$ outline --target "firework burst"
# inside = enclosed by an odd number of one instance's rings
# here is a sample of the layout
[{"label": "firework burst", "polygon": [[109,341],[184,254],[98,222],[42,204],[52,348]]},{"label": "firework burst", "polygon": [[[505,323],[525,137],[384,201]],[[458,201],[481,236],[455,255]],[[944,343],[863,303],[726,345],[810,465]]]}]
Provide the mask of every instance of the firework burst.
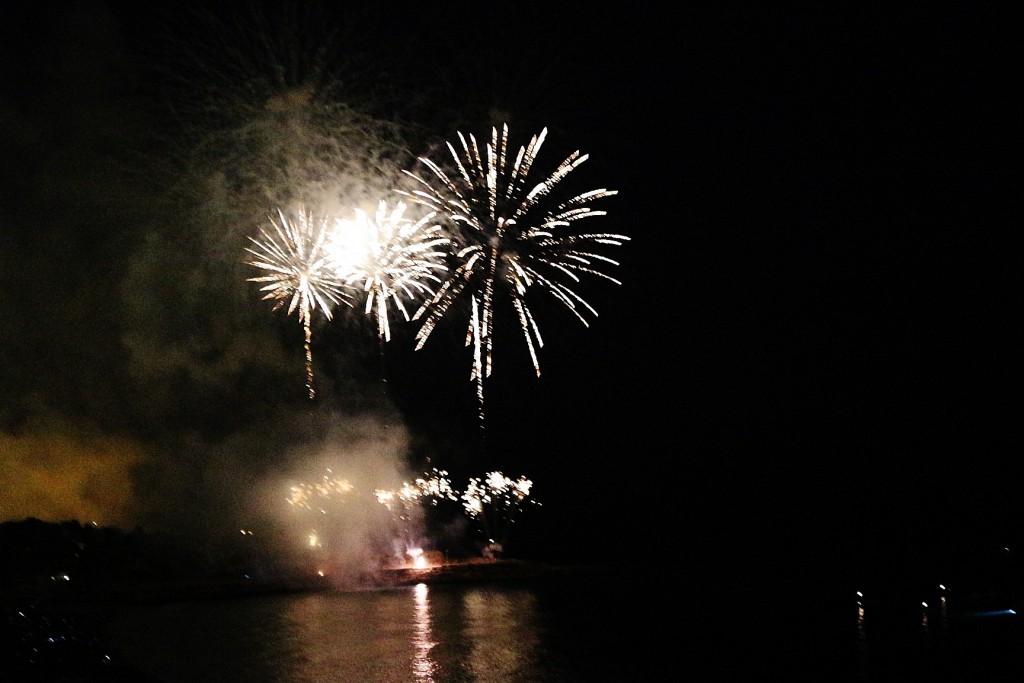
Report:
[{"label": "firework burst", "polygon": [[293,485],[290,489],[287,501],[291,506],[314,510],[314,504],[319,512],[326,514],[323,501],[331,498],[333,494],[346,494],[353,490],[353,486],[348,480],[334,475],[329,468],[326,474],[322,476],[321,480],[315,483],[301,483]]},{"label": "firework burst", "polygon": [[491,545],[499,549],[503,546],[511,527],[516,521],[519,514],[527,503],[540,504],[529,498],[533,482],[525,477],[513,479],[498,471],[491,471],[483,478],[470,478],[466,489],[461,496],[465,513],[477,523]]},{"label": "firework burst", "polygon": [[457,492],[453,489],[447,471],[434,469],[418,478],[412,483],[404,482],[399,490],[377,489],[374,493],[378,501],[391,511],[404,511],[424,501],[435,507],[441,500],[458,500]]},{"label": "firework burst", "polygon": [[254,257],[246,263],[270,274],[249,278],[251,282],[264,283],[260,290],[264,293],[263,300],[274,300],[274,311],[287,305],[288,316],[296,312],[303,327],[307,386],[309,398],[314,398],[311,340],[311,321],[314,312],[318,307],[329,321],[332,316],[331,308],[340,303],[350,303],[344,283],[339,280],[329,262],[325,249],[327,219],[314,217],[308,210],[301,209],[294,221],[278,210],[279,221],[271,220],[273,231],[261,229],[261,239],[249,238],[255,246],[245,249]]},{"label": "firework burst", "polygon": [[536,285],[550,293],[587,326],[586,314],[597,313],[574,289],[583,273],[620,283],[601,269],[618,263],[599,252],[605,247],[622,245],[629,237],[608,233],[583,233],[574,229],[582,219],[606,215],[589,207],[590,202],[616,194],[613,190],[597,189],[557,202],[553,190],[588,157],[575,150],[548,176],[536,184],[527,179],[547,133],[546,127],[511,159],[508,147],[508,125],[492,129],[491,139],[482,152],[475,138],[458,133],[461,149],[447,143],[455,168],[450,173],[429,159],[419,159],[431,173],[429,180],[406,170],[419,186],[403,195],[449,219],[456,228],[452,253],[457,261],[444,282],[413,316],[423,321],[415,340],[421,349],[439,322],[465,297],[470,301],[466,343],[474,351],[470,378],[475,381],[481,424],[484,416],[484,380],[491,375],[496,297],[508,297],[517,316],[536,374],[540,375],[538,349],[543,346],[540,330],[527,303],[527,292]]},{"label": "firework burst", "polygon": [[405,216],[407,206],[400,201],[390,210],[386,201],[381,200],[373,217],[356,208],[354,219],[339,219],[332,230],[327,246],[334,275],[365,297],[365,314],[375,316],[379,339],[383,342],[390,340],[389,305],[398,310],[407,322],[411,317],[406,303],[424,299],[434,294],[432,283],[440,283],[439,273],[446,270],[445,260],[449,239],[443,234],[441,226],[432,223],[435,213],[431,212],[416,222]]}]

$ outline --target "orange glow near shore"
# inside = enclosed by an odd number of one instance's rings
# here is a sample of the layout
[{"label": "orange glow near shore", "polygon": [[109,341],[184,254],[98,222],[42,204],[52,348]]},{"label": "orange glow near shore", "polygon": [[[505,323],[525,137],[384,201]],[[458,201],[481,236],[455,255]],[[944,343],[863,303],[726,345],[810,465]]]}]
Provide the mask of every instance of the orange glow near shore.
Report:
[{"label": "orange glow near shore", "polygon": [[413,548],[406,552],[412,559],[411,566],[416,569],[424,569],[429,567],[427,558],[422,549],[418,548]]}]

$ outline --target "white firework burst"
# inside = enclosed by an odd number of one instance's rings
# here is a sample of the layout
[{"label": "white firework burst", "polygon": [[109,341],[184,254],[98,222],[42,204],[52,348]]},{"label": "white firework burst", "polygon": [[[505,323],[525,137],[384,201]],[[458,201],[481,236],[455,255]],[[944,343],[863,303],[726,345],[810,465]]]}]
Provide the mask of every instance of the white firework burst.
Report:
[{"label": "white firework burst", "polygon": [[406,216],[406,204],[400,201],[391,209],[383,199],[372,216],[357,208],[353,219],[338,219],[328,239],[327,247],[335,277],[365,297],[365,314],[375,316],[379,338],[382,342],[390,340],[389,308],[397,309],[406,321],[410,320],[409,304],[421,301],[433,295],[433,286],[441,282],[439,274],[444,272],[449,240],[440,226],[432,222],[436,214],[432,211],[416,222]]},{"label": "white firework burst", "polygon": [[466,343],[473,351],[471,380],[475,380],[481,423],[484,416],[484,380],[491,375],[496,297],[508,297],[515,312],[536,372],[540,376],[538,349],[544,345],[540,331],[526,300],[527,292],[535,286],[545,290],[588,326],[586,314],[596,315],[596,310],[573,289],[583,275],[592,275],[620,284],[602,269],[619,264],[601,252],[604,248],[623,245],[630,238],[620,234],[576,231],[579,221],[607,214],[589,207],[591,202],[617,194],[615,190],[597,189],[558,200],[553,190],[589,157],[575,150],[549,175],[535,184],[527,178],[547,134],[546,127],[511,159],[508,147],[508,125],[492,129],[490,141],[481,152],[474,136],[458,133],[460,149],[447,143],[455,168],[448,172],[430,159],[419,159],[431,173],[427,179],[406,170],[420,187],[403,195],[447,218],[456,227],[452,252],[456,262],[445,281],[413,317],[424,321],[417,334],[417,350],[423,346],[439,322],[465,297],[470,301]]},{"label": "white firework burst", "polygon": [[251,282],[264,283],[260,290],[265,293],[262,299],[274,301],[274,311],[287,306],[288,316],[296,312],[304,331],[306,382],[309,398],[315,398],[313,379],[311,340],[311,320],[314,312],[318,307],[329,321],[332,316],[332,308],[341,303],[350,304],[349,295],[330,264],[325,248],[328,220],[322,217],[316,217],[307,209],[299,209],[296,217],[289,219],[282,211],[278,210],[278,220],[270,219],[273,230],[261,229],[261,239],[249,237],[254,246],[246,249],[253,257],[247,263],[270,274],[249,278]]}]

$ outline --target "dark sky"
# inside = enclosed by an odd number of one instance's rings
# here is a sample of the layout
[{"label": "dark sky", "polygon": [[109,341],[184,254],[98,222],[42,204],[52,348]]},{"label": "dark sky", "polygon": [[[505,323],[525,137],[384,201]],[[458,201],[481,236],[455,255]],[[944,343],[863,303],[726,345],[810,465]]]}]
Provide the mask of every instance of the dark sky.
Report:
[{"label": "dark sky", "polygon": [[[552,304],[537,304],[545,339],[541,379],[533,376],[515,329],[501,339],[488,398],[487,442],[481,446],[460,327],[443,332],[414,354],[408,327],[383,352],[388,396],[380,397],[378,349],[364,330],[326,326],[316,353],[329,388],[315,408],[304,402],[298,324],[270,311],[244,283],[227,286],[242,256],[211,235],[224,214],[180,173],[180,142],[214,115],[191,96],[201,93],[222,104],[246,92],[246,79],[266,64],[255,39],[227,45],[253,51],[240,70],[186,12],[173,21],[116,1],[90,10],[49,10],[18,2],[5,7],[0,113],[2,163],[0,347],[5,486],[20,486],[45,451],[70,479],[36,477],[37,491],[16,497],[10,516],[104,510],[129,521],[218,499],[279,473],[296,445],[353,412],[381,410],[407,427],[414,455],[454,472],[478,474],[491,467],[533,479],[546,516],[534,531],[539,547],[611,548],[661,557],[676,547],[754,557],[809,548],[842,555],[910,546],[925,553],[954,540],[1003,542],[1021,536],[1018,400],[1020,320],[1016,205],[1022,144],[1013,23],[993,9],[788,7],[741,2],[694,8],[535,11],[518,3],[445,3],[448,9],[393,17],[382,11],[328,41],[327,74],[347,93],[372,93],[379,110],[415,120],[418,141],[452,140],[458,125],[486,137],[489,110],[505,114],[517,145],[546,125],[550,134],[538,166],[550,169],[575,148],[591,156],[574,174],[584,186],[613,188],[600,229],[631,236],[618,253],[620,286],[588,281],[580,286],[599,313],[587,328]],[[133,504],[120,511],[116,492],[131,486]]]}]

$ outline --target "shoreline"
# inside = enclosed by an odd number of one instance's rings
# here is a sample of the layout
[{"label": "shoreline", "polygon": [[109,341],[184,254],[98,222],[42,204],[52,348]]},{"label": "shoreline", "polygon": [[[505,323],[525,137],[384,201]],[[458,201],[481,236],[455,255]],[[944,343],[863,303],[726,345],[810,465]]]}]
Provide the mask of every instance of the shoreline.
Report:
[{"label": "shoreline", "polygon": [[420,569],[405,567],[382,569],[352,585],[338,585],[328,576],[284,576],[261,578],[215,577],[121,581],[73,586],[74,582],[26,584],[0,592],[0,650],[6,665],[4,683],[28,683],[43,680],[74,683],[159,683],[122,660],[109,644],[109,625],[121,610],[138,606],[194,601],[244,599],[254,597],[318,592],[391,590],[422,584],[513,582],[599,571],[599,567],[582,565],[551,565],[534,561],[473,559],[450,562]]},{"label": "shoreline", "polygon": [[0,592],[0,607],[11,609],[27,606],[40,611],[72,614],[102,612],[128,605],[309,592],[374,590],[405,587],[422,583],[433,585],[456,583],[529,580],[607,570],[604,566],[580,564],[566,565],[524,560],[471,558],[467,560],[455,560],[422,568],[406,567],[383,568],[357,576],[343,577],[287,573],[262,577],[246,575],[238,576],[120,580],[108,582],[91,582],[84,585],[53,583],[25,585]]}]

